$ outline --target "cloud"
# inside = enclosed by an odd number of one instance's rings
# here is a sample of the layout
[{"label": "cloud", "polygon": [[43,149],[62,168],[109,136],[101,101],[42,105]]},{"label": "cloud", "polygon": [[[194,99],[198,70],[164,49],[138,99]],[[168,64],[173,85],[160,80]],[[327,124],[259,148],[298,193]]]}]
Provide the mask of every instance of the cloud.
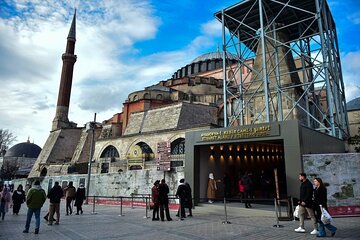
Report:
[{"label": "cloud", "polygon": [[346,100],[349,101],[357,97],[360,97],[360,77],[359,79],[360,73],[360,51],[356,51],[358,52],[354,52],[344,53],[342,55],[342,62],[343,76],[345,87]]}]

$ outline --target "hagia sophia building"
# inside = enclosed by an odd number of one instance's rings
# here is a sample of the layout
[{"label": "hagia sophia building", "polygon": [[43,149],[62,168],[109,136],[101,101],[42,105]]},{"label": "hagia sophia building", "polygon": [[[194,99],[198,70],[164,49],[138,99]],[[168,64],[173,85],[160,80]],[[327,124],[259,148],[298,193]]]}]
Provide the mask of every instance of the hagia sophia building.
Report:
[{"label": "hagia sophia building", "polygon": [[[46,186],[51,187],[54,181],[60,181],[62,186],[66,186],[68,181],[74,181],[75,186],[86,182],[90,188],[90,195],[128,195],[132,193],[148,193],[154,181],[165,177],[171,191],[175,191],[179,179],[185,177],[192,185],[195,197],[199,199],[204,198],[208,172],[212,172],[221,180],[226,173],[234,180],[246,172],[251,172],[256,175],[263,171],[273,176],[273,170],[278,169],[280,195],[286,196],[297,192],[298,183],[293,175],[303,170],[302,154],[329,153],[329,143],[337,146],[332,148],[333,153],[344,153],[346,147],[343,142],[301,126],[305,118],[299,109],[295,109],[287,99],[281,99],[283,108],[289,114],[288,121],[267,123],[257,121],[251,111],[245,111],[243,123],[234,124],[235,128],[228,129],[224,128],[224,75],[228,78],[228,87],[236,93],[239,81],[243,81],[243,90],[250,94],[258,89],[258,85],[249,83],[257,81],[257,77],[248,69],[261,63],[261,59],[248,59],[240,74],[235,75],[232,66],[238,64],[238,56],[227,53],[228,67],[224,73],[222,52],[217,51],[203,54],[179,69],[168,79],[129,94],[123,105],[122,111],[99,123],[95,121],[84,127],[79,127],[68,118],[74,67],[77,60],[75,53],[76,33],[76,12],[69,31],[65,52],[62,56],[63,63],[57,104],[51,131],[29,174],[27,182],[40,178]],[[281,67],[291,73],[299,64],[299,60],[284,51],[281,56],[285,60]],[[282,80],[284,85],[301,84],[304,76],[292,74],[292,76]],[[312,134],[319,143],[317,150],[304,140]],[[326,97],[320,89],[316,96],[321,103]],[[301,90],[294,88],[290,94],[294,96],[301,95]],[[253,109],[263,108],[256,100],[253,104]],[[355,103],[351,110],[359,111],[360,107]],[[87,178],[89,164],[91,177],[89,183]],[[226,111],[232,111],[231,107],[237,105],[234,101]],[[219,197],[223,197],[220,186]],[[261,45],[256,51],[261,51]]]}]

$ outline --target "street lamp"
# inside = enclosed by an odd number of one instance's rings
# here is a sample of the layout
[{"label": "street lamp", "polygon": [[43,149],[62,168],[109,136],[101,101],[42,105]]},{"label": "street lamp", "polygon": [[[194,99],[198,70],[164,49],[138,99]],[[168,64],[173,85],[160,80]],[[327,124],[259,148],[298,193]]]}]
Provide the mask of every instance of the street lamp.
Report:
[{"label": "street lamp", "polygon": [[89,192],[90,183],[91,169],[93,155],[94,143],[95,138],[96,120],[96,113],[94,113],[94,120],[93,122],[89,122],[87,126],[86,127],[87,130],[91,130],[92,135],[91,142],[89,159],[88,164],[88,174],[86,192],[86,199],[85,204],[88,204]]}]

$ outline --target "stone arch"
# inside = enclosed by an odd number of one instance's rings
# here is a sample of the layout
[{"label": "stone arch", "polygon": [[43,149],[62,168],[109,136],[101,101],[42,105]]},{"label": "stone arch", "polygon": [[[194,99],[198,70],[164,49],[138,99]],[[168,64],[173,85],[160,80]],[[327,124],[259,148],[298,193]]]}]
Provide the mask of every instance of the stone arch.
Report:
[{"label": "stone arch", "polygon": [[108,145],[108,147],[107,145],[103,151],[102,151],[100,155],[100,159],[109,158],[111,159],[111,162],[113,162],[117,160],[115,159],[120,157],[118,150],[112,145]]},{"label": "stone arch", "polygon": [[144,94],[144,99],[150,99],[150,94],[148,92]]},{"label": "stone arch", "polygon": [[45,167],[41,170],[40,175],[41,177],[45,177],[47,174],[47,168]]},{"label": "stone arch", "polygon": [[143,142],[139,142],[135,144],[140,147],[142,151],[143,156],[145,161],[149,161],[154,159],[155,156],[153,151],[149,145],[147,143]]},{"label": "stone arch", "polygon": [[137,101],[138,99],[138,95],[134,95],[133,97],[133,101]]}]

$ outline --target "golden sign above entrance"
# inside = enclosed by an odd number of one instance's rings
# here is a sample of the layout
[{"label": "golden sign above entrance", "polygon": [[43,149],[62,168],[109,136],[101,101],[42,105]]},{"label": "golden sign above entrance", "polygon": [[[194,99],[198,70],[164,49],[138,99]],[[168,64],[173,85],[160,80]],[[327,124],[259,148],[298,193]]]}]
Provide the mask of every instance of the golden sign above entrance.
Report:
[{"label": "golden sign above entrance", "polygon": [[279,126],[277,125],[265,125],[267,126],[250,127],[246,128],[232,129],[228,129],[224,130],[214,131],[203,133],[200,136],[200,141],[213,141],[232,140],[236,139],[253,138],[262,137],[275,136],[279,135]]}]

